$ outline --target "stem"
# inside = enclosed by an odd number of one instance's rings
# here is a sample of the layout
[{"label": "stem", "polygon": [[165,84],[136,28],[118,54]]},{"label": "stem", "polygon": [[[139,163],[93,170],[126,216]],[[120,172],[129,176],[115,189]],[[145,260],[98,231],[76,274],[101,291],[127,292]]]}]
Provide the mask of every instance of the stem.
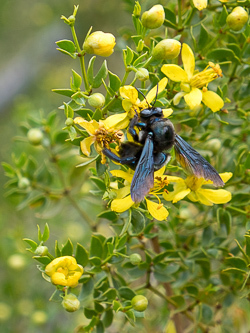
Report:
[{"label": "stem", "polygon": [[86,73],[84,58],[84,55],[80,53],[82,52],[82,51],[79,44],[76,34],[74,26],[71,26],[71,30],[72,34],[76,47],[78,53],[80,58],[80,62],[82,73],[83,78],[85,87],[85,90],[89,91],[89,86]]},{"label": "stem", "polygon": [[182,13],[181,8],[182,10],[181,6],[182,8],[182,0],[178,0],[178,28],[181,29],[182,27]]}]

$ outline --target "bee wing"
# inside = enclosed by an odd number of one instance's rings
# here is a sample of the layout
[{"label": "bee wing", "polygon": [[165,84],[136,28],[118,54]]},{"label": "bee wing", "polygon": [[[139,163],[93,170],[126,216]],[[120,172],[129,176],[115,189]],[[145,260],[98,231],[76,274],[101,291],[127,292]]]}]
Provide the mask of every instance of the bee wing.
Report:
[{"label": "bee wing", "polygon": [[194,175],[198,178],[203,178],[206,180],[211,180],[215,186],[223,186],[224,183],[216,170],[194,149],[184,140],[178,135],[176,135],[175,140],[174,146],[176,154],[176,157],[181,166],[185,168],[189,172]]},{"label": "bee wing", "polygon": [[150,190],[154,185],[154,169],[153,146],[153,142],[152,138],[150,134],[148,134],[145,143],[138,163],[135,170],[131,185],[131,197],[134,202],[138,203],[143,200],[144,197],[148,194]]}]

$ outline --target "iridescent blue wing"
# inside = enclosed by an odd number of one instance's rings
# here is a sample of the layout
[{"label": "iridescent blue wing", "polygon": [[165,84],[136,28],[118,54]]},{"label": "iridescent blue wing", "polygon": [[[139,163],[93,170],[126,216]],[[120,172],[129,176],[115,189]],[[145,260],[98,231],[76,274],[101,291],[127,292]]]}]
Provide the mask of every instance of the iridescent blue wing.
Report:
[{"label": "iridescent blue wing", "polygon": [[176,157],[181,166],[187,170],[190,173],[194,175],[198,178],[203,178],[206,180],[211,180],[215,186],[223,186],[224,183],[216,170],[194,149],[184,140],[178,135],[176,135],[175,140],[174,148],[176,153]]},{"label": "iridescent blue wing", "polygon": [[131,185],[131,197],[134,202],[138,203],[143,200],[145,196],[149,193],[150,189],[154,187],[154,168],[153,145],[153,140],[151,134],[148,134],[145,143],[138,163],[135,170]]}]

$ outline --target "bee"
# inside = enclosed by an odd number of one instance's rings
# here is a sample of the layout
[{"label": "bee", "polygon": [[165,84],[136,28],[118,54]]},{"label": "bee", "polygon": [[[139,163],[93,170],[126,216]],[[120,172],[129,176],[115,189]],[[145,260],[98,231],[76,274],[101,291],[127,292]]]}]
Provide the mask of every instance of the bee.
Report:
[{"label": "bee", "polygon": [[131,119],[128,130],[135,142],[129,141],[122,143],[117,155],[107,148],[104,148],[102,152],[109,158],[117,163],[124,164],[135,170],[131,185],[131,198],[135,203],[139,203],[150,191],[154,185],[154,171],[158,170],[169,163],[171,157],[169,153],[165,152],[174,147],[176,158],[180,165],[190,173],[194,175],[198,178],[203,178],[206,180],[211,180],[215,186],[223,186],[224,183],[216,170],[194,149],[183,139],[176,133],[173,124],[168,118],[164,118],[162,109],[159,107],[149,107],[142,110],[139,115],[137,114]]}]

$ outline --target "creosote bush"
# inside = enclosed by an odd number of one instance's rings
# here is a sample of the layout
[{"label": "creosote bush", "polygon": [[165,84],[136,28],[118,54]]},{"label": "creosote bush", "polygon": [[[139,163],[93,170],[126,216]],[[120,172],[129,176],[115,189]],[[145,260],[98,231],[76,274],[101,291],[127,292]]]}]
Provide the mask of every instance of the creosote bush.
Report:
[{"label": "creosote bush", "polygon": [[[65,114],[65,126],[62,131],[58,126],[56,111],[28,122],[23,127],[27,143],[33,145],[39,154],[46,156],[42,164],[24,152],[19,157],[13,156],[13,164],[2,163],[9,180],[9,193],[20,196],[19,208],[30,207],[48,216],[48,207],[56,213],[67,203],[68,209],[76,210],[84,223],[88,223],[91,234],[89,241],[73,243],[65,232],[65,245],[55,244],[55,250],[51,251],[49,225],[45,225],[43,233],[38,226],[38,240],[25,239],[43,277],[54,291],[50,300],[57,302],[62,311],[80,312],[84,323],[77,326],[76,332],[153,332],[246,332],[249,325],[250,225],[247,219],[249,215],[249,179],[250,159],[247,140],[249,113],[249,34],[247,2],[232,2],[199,0],[191,3],[186,1],[171,1],[142,10],[140,1],[124,1],[131,10],[134,30],[125,27],[120,38],[118,32],[89,31],[84,33],[75,30],[78,6],[69,17],[61,16],[72,32],[72,40],[61,40],[56,43],[59,51],[69,56],[69,66],[74,66],[74,61],[80,61],[81,73],[73,69],[69,88],[52,89],[65,98],[58,110]],[[159,125],[164,122],[164,139],[175,128],[171,145],[157,151]],[[109,68],[114,51],[118,53],[123,74],[113,73]],[[107,57],[98,69],[95,61],[97,57]],[[214,172],[224,186],[217,189]],[[104,222],[110,232],[102,234],[101,226]],[[179,141],[179,135],[195,149]],[[117,39],[124,37],[124,43],[117,43]],[[207,161],[217,170],[212,172]],[[197,151],[207,160],[202,160]],[[168,150],[174,144],[176,149]]]}]

